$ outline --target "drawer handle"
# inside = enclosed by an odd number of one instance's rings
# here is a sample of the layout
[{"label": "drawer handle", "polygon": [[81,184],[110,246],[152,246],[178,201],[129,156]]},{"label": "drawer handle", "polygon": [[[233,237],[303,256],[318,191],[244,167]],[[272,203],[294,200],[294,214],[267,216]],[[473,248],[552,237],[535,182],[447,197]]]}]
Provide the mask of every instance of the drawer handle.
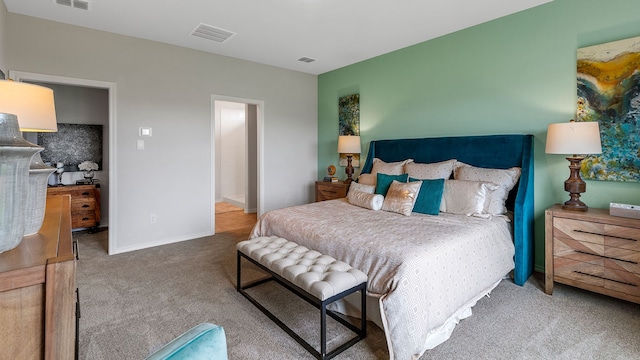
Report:
[{"label": "drawer handle", "polygon": [[589,234],[608,237],[613,238],[624,240],[633,241],[639,241],[636,239],[623,237],[610,235],[607,235],[599,233],[591,232],[580,230],[574,229],[573,231],[575,232]]},{"label": "drawer handle", "polygon": [[81,206],[83,207],[81,208],[88,208],[91,206],[87,204],[85,204]]},{"label": "drawer handle", "polygon": [[630,286],[637,287],[637,285],[633,283],[626,282],[618,280],[610,279],[602,276],[596,275],[591,274],[579,271],[574,270],[573,272],[579,274],[593,277],[610,281],[626,285]]},{"label": "drawer handle", "polygon": [[82,194],[83,196],[87,196],[91,194],[88,192],[83,192]]},{"label": "drawer handle", "polygon": [[335,194],[338,192],[336,191],[328,190],[324,190],[323,193],[328,193]]},{"label": "drawer handle", "polygon": [[636,261],[626,260],[608,256],[597,254],[592,253],[579,250],[573,250],[577,253],[590,255],[608,259],[635,264],[637,265],[638,263]]},{"label": "drawer handle", "polygon": [[86,218],[81,219],[84,221],[90,220],[91,219],[84,217]]}]

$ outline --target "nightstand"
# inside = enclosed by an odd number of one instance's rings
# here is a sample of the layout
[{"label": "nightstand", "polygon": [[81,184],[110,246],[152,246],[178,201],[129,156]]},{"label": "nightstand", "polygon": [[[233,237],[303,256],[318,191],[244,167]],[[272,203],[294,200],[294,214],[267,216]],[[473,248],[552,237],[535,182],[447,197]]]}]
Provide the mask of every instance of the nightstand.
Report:
[{"label": "nightstand", "polygon": [[640,220],[609,215],[609,210],[589,208],[586,212],[563,210],[561,205],[555,205],[545,211],[545,293],[552,294],[554,281],[633,302],[640,303]]},{"label": "nightstand", "polygon": [[337,182],[332,182],[316,181],[315,186],[316,202],[337,199],[346,197],[349,188],[349,184],[346,184],[341,181]]}]

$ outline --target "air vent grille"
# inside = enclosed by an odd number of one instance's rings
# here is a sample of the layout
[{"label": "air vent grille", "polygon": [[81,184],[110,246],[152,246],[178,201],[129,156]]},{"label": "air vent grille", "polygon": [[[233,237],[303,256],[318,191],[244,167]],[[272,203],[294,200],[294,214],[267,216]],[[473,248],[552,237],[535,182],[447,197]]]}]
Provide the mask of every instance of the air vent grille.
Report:
[{"label": "air vent grille", "polygon": [[83,0],[54,0],[55,3],[61,5],[70,7],[82,10],[90,10],[90,5],[89,1]]},{"label": "air vent grille", "polygon": [[317,59],[306,57],[302,57],[297,60],[301,62],[310,63],[316,61]]},{"label": "air vent grille", "polygon": [[219,43],[223,43],[235,35],[236,33],[209,25],[202,23],[192,31],[191,35],[199,37]]}]

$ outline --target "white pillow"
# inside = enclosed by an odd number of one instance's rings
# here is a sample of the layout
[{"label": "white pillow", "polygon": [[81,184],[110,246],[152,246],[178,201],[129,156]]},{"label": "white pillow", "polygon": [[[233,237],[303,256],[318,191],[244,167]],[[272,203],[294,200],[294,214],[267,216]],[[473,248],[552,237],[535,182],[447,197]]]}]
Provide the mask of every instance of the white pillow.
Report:
[{"label": "white pillow", "polygon": [[384,199],[383,195],[363,192],[359,191],[355,191],[350,189],[349,193],[347,197],[349,203],[357,206],[377,211],[381,209],[383,205]]},{"label": "white pillow", "polygon": [[368,193],[369,194],[373,194],[375,191],[375,187],[376,186],[372,185],[363,184],[355,182],[351,182],[350,186],[349,187],[349,193],[353,192],[352,191]]},{"label": "white pillow", "polygon": [[490,199],[485,209],[487,213],[494,215],[499,215],[506,214],[507,210],[505,204],[509,194],[516,184],[521,174],[521,170],[518,166],[507,169],[496,169],[475,167],[461,162],[457,162],[454,172],[454,179],[458,180],[477,181],[493,183],[499,187],[490,194]]},{"label": "white pillow", "polygon": [[377,173],[381,173],[389,175],[399,175],[403,174],[404,169],[404,165],[408,163],[413,162],[413,159],[407,159],[403,161],[397,162],[392,162],[388,163],[381,160],[377,158],[374,158],[371,173],[375,177]]},{"label": "white pillow", "polygon": [[417,181],[405,183],[393,180],[384,199],[382,210],[386,211],[395,212],[406,216],[410,216],[419,192],[422,185],[422,181]]},{"label": "white pillow", "polygon": [[422,179],[438,179],[442,178],[446,179],[450,178],[456,163],[456,159],[453,159],[435,163],[415,163],[413,162],[405,164],[404,168],[404,172],[410,175],[410,177]]},{"label": "white pillow", "polygon": [[485,212],[485,208],[489,192],[494,190],[499,187],[494,184],[483,182],[456,180],[445,180],[445,184],[440,209],[441,212],[471,216],[484,217],[488,217],[491,215]]}]

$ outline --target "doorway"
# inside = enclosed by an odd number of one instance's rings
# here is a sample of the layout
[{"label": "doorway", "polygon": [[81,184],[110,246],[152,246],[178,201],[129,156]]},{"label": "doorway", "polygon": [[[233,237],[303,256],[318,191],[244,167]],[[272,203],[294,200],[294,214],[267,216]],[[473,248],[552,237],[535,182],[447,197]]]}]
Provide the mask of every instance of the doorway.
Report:
[{"label": "doorway", "polygon": [[[103,155],[103,171],[108,174],[106,179],[100,179],[101,204],[102,211],[101,224],[109,227],[108,238],[108,247],[107,251],[111,254],[110,250],[115,248],[114,246],[117,225],[114,210],[116,207],[116,193],[115,172],[116,164],[115,151],[116,135],[113,130],[115,127],[115,110],[116,102],[115,95],[116,83],[64,77],[17,71],[9,71],[9,78],[18,81],[74,87],[83,88],[99,89],[107,91],[108,103],[108,125],[104,137],[103,149],[106,149]],[[108,214],[105,218],[104,214]]]},{"label": "doorway", "polygon": [[[213,208],[216,203],[224,202],[242,208],[246,214],[255,213],[260,214],[260,193],[259,189],[260,169],[260,133],[263,103],[257,100],[234,98],[212,95],[212,123],[214,149],[213,184]],[[214,227],[215,225],[215,210],[214,213]]]}]

